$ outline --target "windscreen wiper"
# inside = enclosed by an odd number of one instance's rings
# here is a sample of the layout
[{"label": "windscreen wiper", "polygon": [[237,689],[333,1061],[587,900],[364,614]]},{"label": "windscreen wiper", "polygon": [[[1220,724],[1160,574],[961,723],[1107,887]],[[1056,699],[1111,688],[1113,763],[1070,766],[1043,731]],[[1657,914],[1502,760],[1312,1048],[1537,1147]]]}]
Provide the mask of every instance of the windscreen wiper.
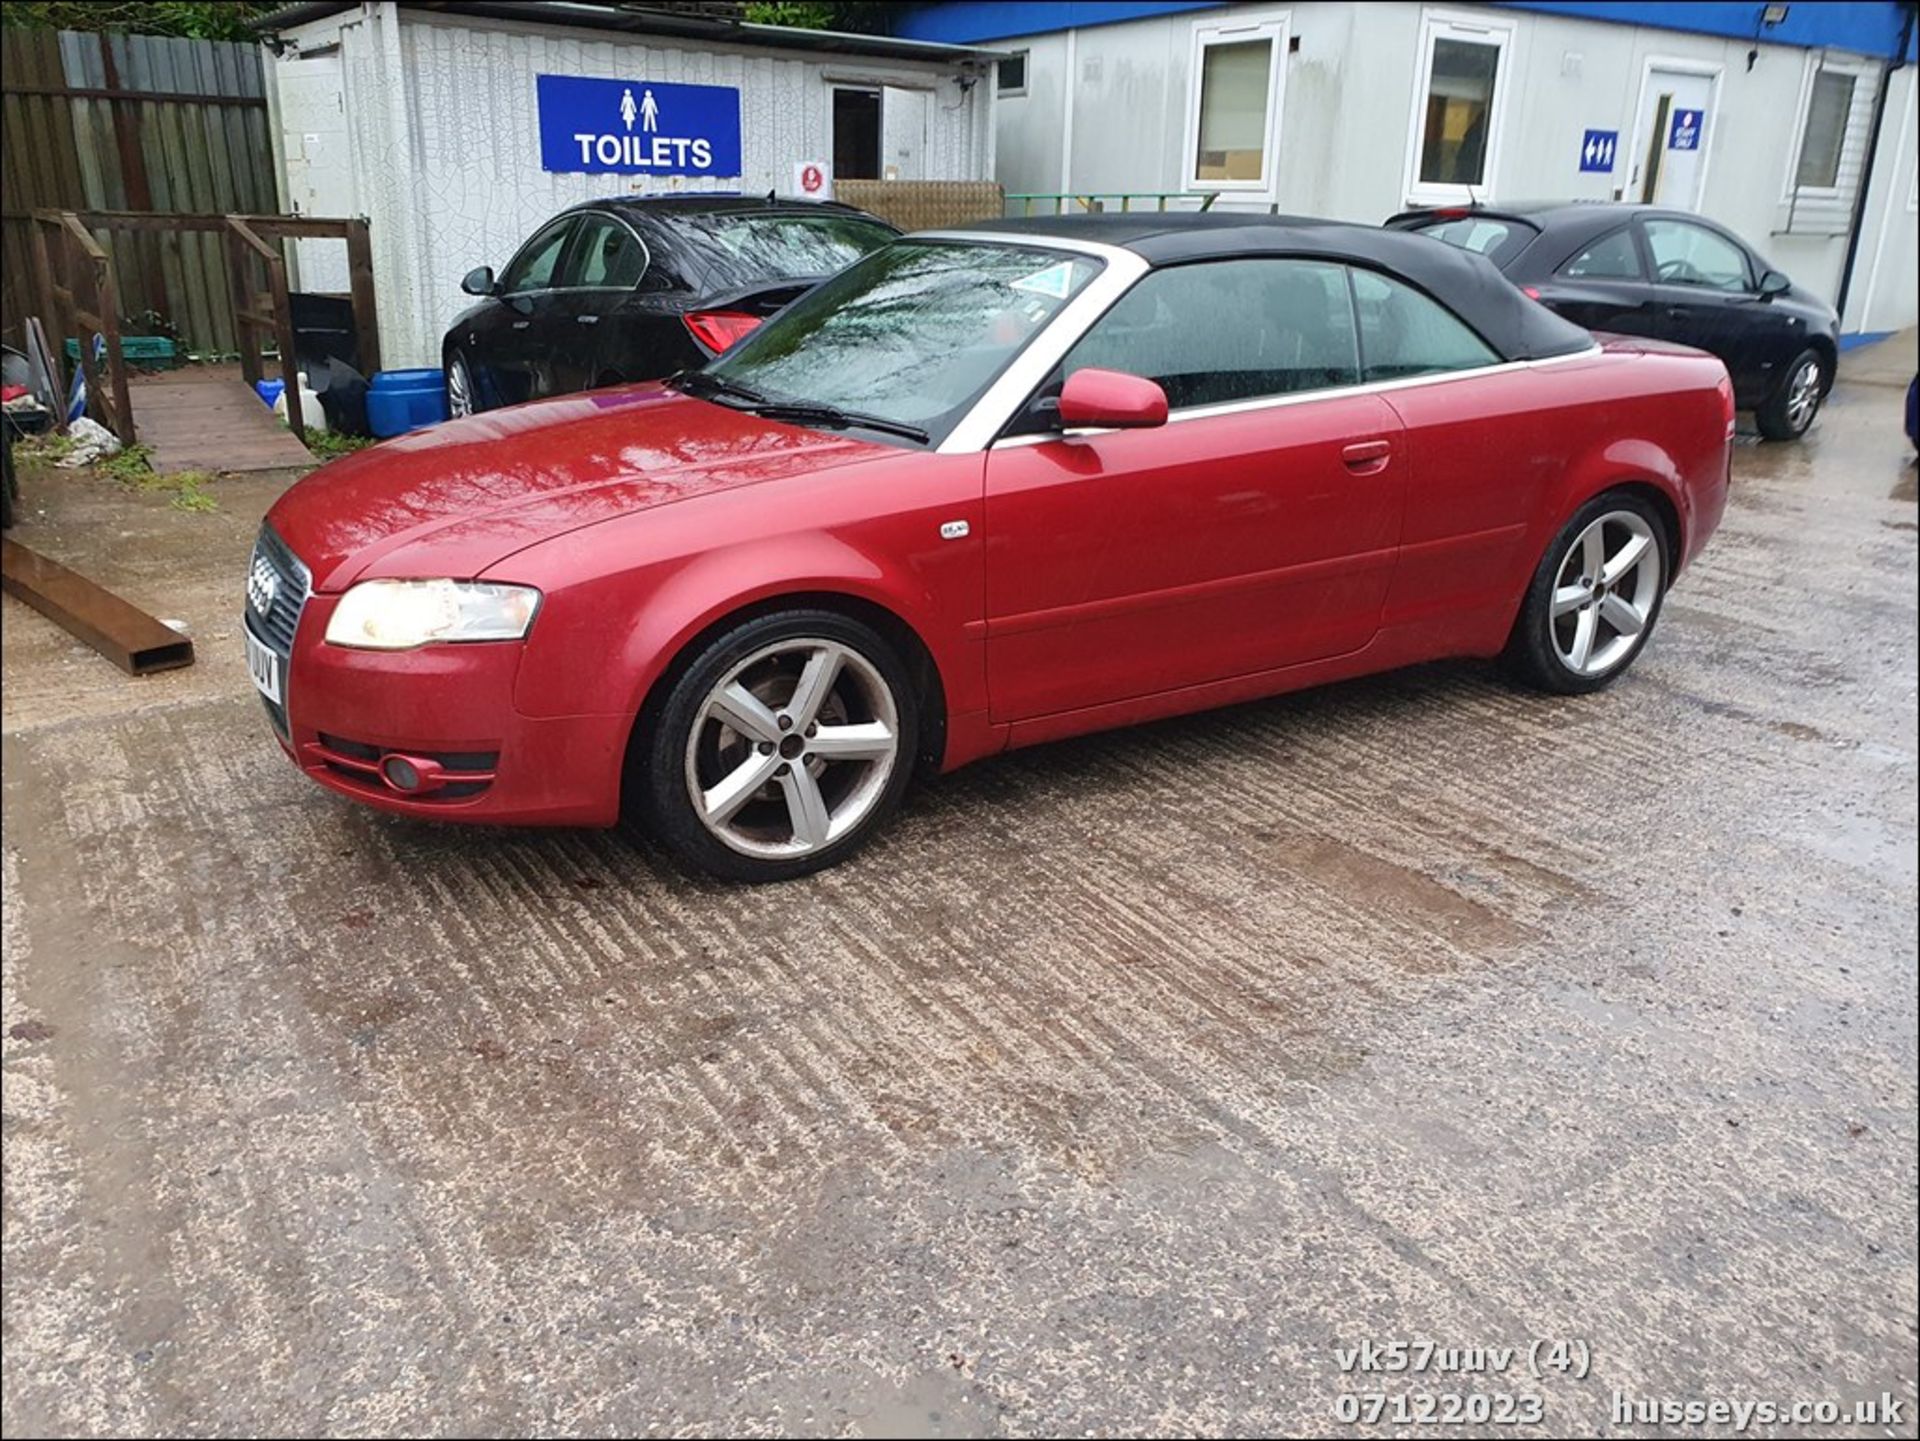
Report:
[{"label": "windscreen wiper", "polygon": [[768,398],[756,390],[703,370],[683,369],[666,378],[665,384],[688,394],[700,397],[723,395],[753,405],[769,404]]},{"label": "windscreen wiper", "polygon": [[764,400],[745,407],[752,413],[763,417],[803,425],[831,428],[857,427],[893,434],[924,444],[930,440],[929,433],[922,428],[866,412],[852,411],[821,403],[800,401]]}]

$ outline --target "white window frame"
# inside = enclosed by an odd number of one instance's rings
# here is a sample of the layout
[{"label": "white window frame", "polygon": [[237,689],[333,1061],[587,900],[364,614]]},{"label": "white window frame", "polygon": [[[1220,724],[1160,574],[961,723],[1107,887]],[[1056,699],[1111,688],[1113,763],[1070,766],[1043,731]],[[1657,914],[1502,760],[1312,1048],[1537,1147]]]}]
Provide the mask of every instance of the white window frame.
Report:
[{"label": "white window frame", "polygon": [[[1234,14],[1231,18],[1194,23],[1192,30],[1184,153],[1180,171],[1184,190],[1276,201],[1279,141],[1291,31],[1291,11]],[[1240,43],[1265,38],[1271,43],[1267,95],[1267,126],[1263,137],[1261,178],[1254,180],[1201,179],[1198,175],[1198,142],[1206,50],[1215,45]]]},{"label": "white window frame", "polygon": [[[1870,82],[1877,72],[1877,66],[1866,58],[1810,50],[1806,58],[1781,197],[1783,202],[1791,203],[1797,196],[1801,199],[1841,199],[1846,193],[1844,186],[1797,186],[1796,181],[1810,113],[1816,76],[1822,69],[1852,75],[1855,83],[1851,105],[1859,106],[1864,92],[1871,105],[1871,91],[1863,92],[1863,82]],[[1852,124],[1854,111],[1851,107],[1842,128],[1841,145],[1843,162],[1846,135]]]},{"label": "white window frame", "polygon": [[[1404,190],[1409,207],[1491,200],[1494,196],[1516,22],[1484,14],[1428,9],[1422,11],[1422,26],[1413,91],[1404,177]],[[1419,179],[1426,114],[1436,42],[1442,38],[1494,46],[1498,50],[1493,90],[1489,105],[1485,162],[1482,184],[1473,187],[1448,183],[1423,183]]]},{"label": "white window frame", "polygon": [[[1025,47],[1007,53],[994,62],[994,95],[996,99],[1025,97],[1028,93],[1031,74],[1031,51]],[[1001,88],[1000,83],[1000,66],[1004,61],[1018,58],[1022,61],[1022,83],[1017,87]]]},{"label": "white window frame", "polygon": [[[1635,102],[1631,146],[1625,153],[1627,161],[1627,178],[1618,188],[1625,197],[1639,179],[1634,168],[1643,164],[1652,136],[1644,132],[1643,127],[1647,122],[1647,98],[1655,71],[1698,76],[1710,79],[1710,91],[1699,143],[1699,193],[1696,213],[1704,213],[1712,154],[1712,141],[1717,125],[1724,67],[1721,63],[1683,57],[1650,55],[1643,62],[1641,81]],[[1668,137],[1662,136],[1663,150]]]}]

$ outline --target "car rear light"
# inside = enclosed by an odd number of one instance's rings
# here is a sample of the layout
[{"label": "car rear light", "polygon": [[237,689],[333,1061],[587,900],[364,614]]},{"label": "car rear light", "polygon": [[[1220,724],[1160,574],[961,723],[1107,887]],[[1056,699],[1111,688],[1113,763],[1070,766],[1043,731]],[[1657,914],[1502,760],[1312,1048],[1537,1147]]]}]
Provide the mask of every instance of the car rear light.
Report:
[{"label": "car rear light", "polygon": [[1472,213],[1469,209],[1456,207],[1434,209],[1431,213],[1434,217],[1442,219],[1455,219],[1464,218]]},{"label": "car rear light", "polygon": [[1523,286],[1522,291],[1528,298],[1536,301],[1540,301],[1542,297],[1542,293],[1537,287],[1531,286]]},{"label": "car rear light", "polygon": [[688,312],[683,321],[695,339],[705,348],[715,354],[721,353],[760,325],[760,317],[740,312],[727,311]]},{"label": "car rear light", "polygon": [[1721,400],[1725,427],[1725,435],[1730,440],[1734,437],[1736,429],[1736,406],[1733,385],[1729,374],[1724,371],[1715,388]]}]

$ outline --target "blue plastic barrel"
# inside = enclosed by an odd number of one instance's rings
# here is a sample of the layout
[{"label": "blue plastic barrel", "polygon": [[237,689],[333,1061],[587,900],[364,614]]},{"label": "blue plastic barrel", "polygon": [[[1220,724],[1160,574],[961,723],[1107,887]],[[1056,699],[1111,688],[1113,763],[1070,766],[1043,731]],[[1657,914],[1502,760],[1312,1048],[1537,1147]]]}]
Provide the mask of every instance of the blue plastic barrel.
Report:
[{"label": "blue plastic barrel", "polygon": [[254,388],[264,404],[271,408],[279,398],[285,388],[285,381],[281,379],[262,379],[254,383]]},{"label": "blue plastic barrel", "polygon": [[438,369],[407,369],[375,373],[370,382],[366,398],[368,425],[374,436],[384,438],[448,419],[442,371]]}]

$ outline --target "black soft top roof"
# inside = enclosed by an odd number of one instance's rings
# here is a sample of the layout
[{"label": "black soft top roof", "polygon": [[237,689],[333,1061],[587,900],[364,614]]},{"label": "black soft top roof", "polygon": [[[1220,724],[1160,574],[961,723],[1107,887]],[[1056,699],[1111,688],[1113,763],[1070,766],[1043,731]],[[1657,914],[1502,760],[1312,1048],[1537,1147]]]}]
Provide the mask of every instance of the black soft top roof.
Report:
[{"label": "black soft top roof", "polygon": [[1593,346],[1592,336],[1527,298],[1485,257],[1416,233],[1298,217],[1188,212],[1176,214],[1111,214],[984,221],[956,229],[983,236],[1095,242],[1129,249],[1155,267],[1212,259],[1282,255],[1338,261],[1388,273],[1411,282],[1460,316],[1507,360],[1526,360],[1579,352]]}]

